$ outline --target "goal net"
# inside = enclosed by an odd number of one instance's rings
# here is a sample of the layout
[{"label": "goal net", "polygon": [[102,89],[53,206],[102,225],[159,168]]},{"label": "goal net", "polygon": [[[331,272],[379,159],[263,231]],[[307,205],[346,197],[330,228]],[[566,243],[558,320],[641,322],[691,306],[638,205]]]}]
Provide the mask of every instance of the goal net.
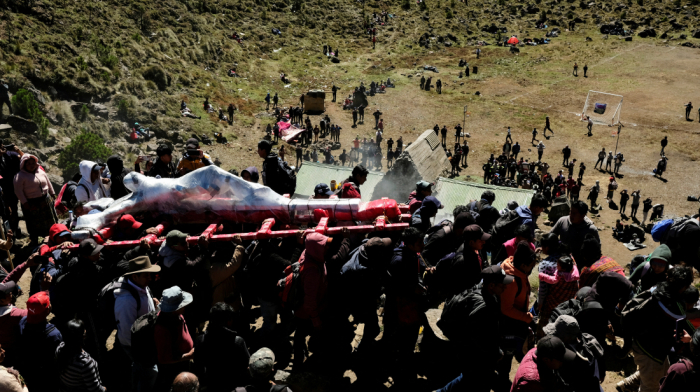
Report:
[{"label": "goal net", "polygon": [[623,100],[623,96],[590,90],[588,94],[581,116],[581,121],[587,121],[589,117],[594,124],[611,126],[616,125],[620,122],[620,114]]}]

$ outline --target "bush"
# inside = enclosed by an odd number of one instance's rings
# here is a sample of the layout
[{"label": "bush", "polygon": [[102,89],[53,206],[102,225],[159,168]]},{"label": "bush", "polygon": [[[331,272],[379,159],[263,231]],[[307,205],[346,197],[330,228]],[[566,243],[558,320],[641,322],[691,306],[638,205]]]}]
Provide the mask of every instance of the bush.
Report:
[{"label": "bush", "polygon": [[640,6],[643,6],[644,5],[644,1],[642,0],[637,0],[637,4]]},{"label": "bush", "polygon": [[410,9],[411,5],[411,0],[403,0],[402,4],[402,8],[406,10]]},{"label": "bush", "polygon": [[88,117],[89,113],[89,109],[86,104],[83,104],[80,110],[80,114],[81,120],[85,121]]},{"label": "bush", "polygon": [[131,105],[129,101],[125,99],[120,99],[122,100],[119,100],[117,105],[118,109],[118,114],[124,118],[126,118],[128,111],[128,110]]},{"label": "bush", "polygon": [[48,121],[45,117],[32,93],[25,89],[21,89],[12,97],[11,102],[12,106],[19,116],[32,120],[39,128],[39,136],[44,140],[48,135]]},{"label": "bush", "polygon": [[60,154],[58,160],[58,166],[63,168],[64,172],[77,171],[80,161],[85,160],[89,160],[93,161],[100,160],[104,161],[112,154],[112,150],[105,145],[103,139],[98,134],[90,133],[84,129]]},{"label": "bush", "polygon": [[87,61],[86,63],[85,59],[81,56],[80,55],[76,61],[76,65],[78,69],[83,71],[87,70],[88,66]]},{"label": "bush", "polygon": [[446,7],[445,14],[446,19],[451,19],[453,17],[453,13],[451,9]]},{"label": "bush", "polygon": [[148,67],[144,70],[142,74],[145,79],[154,83],[158,86],[159,89],[164,90],[167,86],[168,82],[167,79],[167,75],[164,69],[157,65],[153,65]]},{"label": "bush", "polygon": [[419,9],[422,10],[427,10],[427,8],[428,8],[425,0],[424,0],[419,3]]}]

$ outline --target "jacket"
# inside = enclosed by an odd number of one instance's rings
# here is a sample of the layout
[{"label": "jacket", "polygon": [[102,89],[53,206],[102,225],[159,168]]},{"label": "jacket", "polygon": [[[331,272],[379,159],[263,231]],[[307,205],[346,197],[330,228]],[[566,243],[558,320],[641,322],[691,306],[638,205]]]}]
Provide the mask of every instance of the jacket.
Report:
[{"label": "jacket", "polygon": [[416,191],[412,191],[409,195],[408,204],[409,208],[409,212],[412,214],[419,208],[421,207],[424,196],[422,195],[418,195]]},{"label": "jacket", "polygon": [[[651,359],[660,364],[662,364],[676,342],[674,332],[679,327],[683,326],[686,322],[676,322],[686,318],[684,304],[680,299],[675,296],[670,296],[663,293],[661,288],[657,286],[656,290],[651,293],[651,300],[644,305],[642,309],[637,310],[638,314],[637,319],[642,316],[645,321],[642,325],[636,325],[630,330],[625,330],[626,335],[631,337],[641,350]],[[623,313],[628,310],[628,306],[634,302],[632,302],[625,306]],[[645,294],[641,292],[640,296]]]},{"label": "jacket", "polygon": [[146,174],[147,176],[152,177],[160,176],[162,178],[177,178],[177,171],[175,166],[172,162],[168,163],[163,162],[162,160],[158,159],[151,168]]},{"label": "jacket", "polygon": [[300,308],[295,310],[295,317],[302,319],[310,319],[316,328],[320,327],[322,323],[320,317],[326,306],[326,294],[328,286],[327,277],[326,265],[324,256],[326,243],[329,238],[319,233],[312,233],[306,236],[306,247],[300,258],[299,262],[301,266],[299,277],[303,290],[303,301]]},{"label": "jacket", "polygon": [[500,265],[506,274],[514,277],[516,281],[511,284],[507,285],[504,291],[501,295],[501,311],[503,315],[509,318],[527,323],[532,322],[532,317],[527,314],[529,309],[529,300],[531,288],[528,276],[513,265],[513,258],[509,257]]},{"label": "jacket", "polygon": [[457,236],[451,226],[444,226],[429,234],[425,240],[425,245],[421,255],[430,265],[437,265],[439,261],[450,253],[458,250],[463,242],[462,236]]},{"label": "jacket", "polygon": [[417,254],[406,247],[402,242],[394,251],[388,270],[390,277],[390,288],[392,292],[398,295],[410,297],[414,296],[416,288],[423,282],[421,278],[427,266],[419,259]]},{"label": "jacket", "polygon": [[5,196],[14,195],[14,185],[13,181],[15,176],[20,170],[20,163],[21,157],[17,152],[11,151],[7,151],[0,156],[0,176],[4,177],[0,181],[0,185],[5,193]]},{"label": "jacket", "polygon": [[16,344],[19,348],[18,342],[19,334],[19,324],[22,318],[26,317],[28,312],[26,309],[18,309],[12,305],[0,306],[0,345],[6,352],[6,359],[5,363],[10,363],[17,355],[19,350],[14,350]]},{"label": "jacket", "polygon": [[208,154],[204,154],[203,158],[197,158],[189,157],[187,151],[183,156],[178,163],[177,168],[177,172],[179,173],[181,169],[185,169],[187,173],[201,168],[207,166],[213,165],[210,156]]},{"label": "jacket", "polygon": [[440,288],[444,290],[448,298],[460,293],[467,289],[471,289],[481,281],[481,272],[484,264],[478,254],[471,249],[462,244],[455,253],[454,258],[446,258],[437,263],[435,274],[435,278],[440,284]]},{"label": "jacket", "polygon": [[342,182],[341,187],[341,191],[338,198],[361,198],[361,192],[360,187],[352,176]]},{"label": "jacket", "polygon": [[671,260],[671,252],[667,245],[663,244],[658,247],[649,255],[645,261],[635,268],[629,279],[632,283],[639,286],[639,291],[645,291],[665,280],[666,280],[666,273],[668,270],[668,266],[663,273],[659,274],[654,273],[648,265],[652,259],[659,258],[666,260],[667,262]]},{"label": "jacket", "polygon": [[53,383],[57,375],[53,360],[54,354],[57,348],[62,341],[62,336],[58,329],[52,324],[46,322],[35,324],[31,324],[27,322],[27,317],[20,319],[19,328],[19,332],[20,336],[18,344],[22,349],[19,353],[17,367],[25,379],[35,382],[44,377],[49,377]]},{"label": "jacket", "polygon": [[234,279],[234,275],[241,266],[244,260],[245,250],[243,246],[237,245],[231,258],[221,262],[215,257],[210,267],[210,276],[212,283],[212,304],[225,301],[228,295],[234,292],[236,287]]},{"label": "jacket", "polygon": [[233,391],[239,386],[247,384],[250,380],[250,374],[247,370],[250,356],[245,340],[234,331],[226,327],[220,326],[214,326],[210,324],[205,333],[194,340],[194,362],[203,367],[207,388],[214,392]]},{"label": "jacket", "polygon": [[558,389],[553,386],[557,377],[556,372],[549,370],[546,366],[538,364],[537,349],[533,347],[525,356],[522,360],[514,378],[510,392],[535,392],[554,391]]},{"label": "jacket", "polygon": [[681,358],[678,362],[670,366],[666,376],[660,380],[661,385],[659,391],[660,392],[682,392],[695,390],[700,380],[698,377],[697,371],[694,371],[694,364],[690,359]]},{"label": "jacket", "polygon": [[426,233],[431,227],[430,218],[425,218],[422,216],[423,206],[414,212],[412,216],[410,226],[416,228],[423,233]]},{"label": "jacket", "polygon": [[144,289],[134,284],[125,277],[119,279],[122,285],[127,284],[132,286],[139,295],[140,301],[140,307],[138,310],[136,300],[129,290],[121,288],[114,290],[115,304],[114,313],[117,324],[117,337],[122,346],[131,346],[131,327],[136,319],[141,316],[155,310],[155,306],[149,289]]},{"label": "jacket", "polygon": [[112,198],[116,200],[121,198],[131,193],[133,193],[124,186],[123,180],[124,176],[131,172],[130,170],[125,168],[122,160],[118,155],[113,155],[107,159],[107,165],[111,174],[111,182],[110,193]]},{"label": "jacket", "polygon": [[286,179],[282,177],[287,173],[283,173],[280,167],[280,159],[276,153],[270,152],[263,162],[262,171],[262,176],[263,184],[282,196],[290,191],[285,187]]},{"label": "jacket", "polygon": [[26,154],[22,156],[20,163],[20,172],[15,175],[13,183],[14,187],[14,191],[21,204],[25,203],[30,199],[38,198],[48,194],[55,197],[55,193],[52,185],[47,175],[42,169],[38,168],[35,173],[30,173],[24,169],[26,162],[30,159],[38,160],[34,155]]},{"label": "jacket", "polygon": [[358,297],[376,299],[380,297],[384,281],[388,277],[387,268],[389,260],[388,257],[381,257],[373,258],[368,253],[364,243],[350,253],[350,258],[342,267],[340,271],[341,283],[344,292],[348,294],[354,299]]},{"label": "jacket", "polygon": [[79,183],[79,185],[75,190],[75,197],[78,202],[83,201],[85,202],[94,201],[102,198],[109,197],[109,193],[103,184],[100,176],[93,182],[91,182],[91,178],[92,170],[96,163],[91,161],[81,161],[79,165],[79,169],[82,177]]}]

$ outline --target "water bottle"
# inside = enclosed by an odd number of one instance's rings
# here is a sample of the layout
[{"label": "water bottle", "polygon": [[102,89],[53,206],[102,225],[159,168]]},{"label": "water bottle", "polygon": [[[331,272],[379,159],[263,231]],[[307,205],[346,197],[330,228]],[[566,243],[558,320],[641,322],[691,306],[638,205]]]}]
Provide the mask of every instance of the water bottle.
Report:
[{"label": "water bottle", "polygon": [[74,218],[73,212],[71,209],[69,212],[69,221],[72,222]]}]

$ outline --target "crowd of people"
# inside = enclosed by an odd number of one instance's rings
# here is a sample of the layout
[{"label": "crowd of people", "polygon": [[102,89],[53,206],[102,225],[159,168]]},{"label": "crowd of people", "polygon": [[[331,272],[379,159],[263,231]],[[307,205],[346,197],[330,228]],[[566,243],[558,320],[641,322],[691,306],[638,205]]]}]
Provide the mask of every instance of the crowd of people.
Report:
[{"label": "crowd of people", "polygon": [[[603,253],[597,228],[588,217],[589,205],[572,196],[571,211],[556,222],[548,233],[536,235],[538,217],[551,205],[545,191],[535,194],[527,206],[511,202],[502,212],[493,207],[497,195],[486,190],[479,199],[455,208],[450,219],[432,221],[443,206],[429,182],[420,181],[405,201],[412,218],[408,227],[399,232],[380,231],[353,235],[347,228],[332,237],[277,222],[273,230],[296,229],[296,236],[245,241],[235,234],[230,243],[211,243],[206,235],[190,242],[186,233],[202,232],[192,225],[172,223],[172,217],[148,213],[120,216],[108,239],[95,232],[86,238],[76,235],[75,219],[129,193],[122,180],[129,171],[117,155],[105,163],[82,161],[79,174],[57,196],[36,158],[13,147],[3,150],[3,182],[13,161],[19,168],[12,181],[15,200],[4,195],[6,218],[19,200],[35,247],[29,258],[11,270],[0,269],[0,381],[42,391],[105,391],[99,368],[103,364],[131,371],[122,381],[136,391],[198,390],[287,390],[274,382],[275,369],[291,368],[292,375],[311,372],[336,383],[350,367],[359,374],[371,373],[377,354],[384,358],[397,388],[412,390],[418,372],[413,353],[420,335],[443,334],[450,341],[452,353],[441,353],[457,364],[440,392],[468,389],[526,391],[555,390],[598,391],[605,376],[605,355],[625,355],[632,351],[639,371],[618,385],[619,391],[657,391],[686,390],[689,381],[681,375],[695,360],[699,338],[698,290],[692,286],[692,267],[699,267],[700,215],[673,226],[661,245],[648,256],[636,255],[629,279],[620,264]],[[295,194],[294,172],[272,149],[271,141],[262,140],[257,152],[264,161],[260,172],[253,166],[241,172],[243,180],[263,183],[279,194]],[[157,148],[158,159],[142,172],[157,179],[178,177],[212,164],[195,139],[189,139],[184,156],[176,166],[166,145]],[[323,182],[315,186],[312,198],[359,198],[369,170],[359,163],[334,192]],[[567,183],[560,171],[558,179],[532,174],[534,167],[517,176],[536,185]],[[138,246],[128,250],[105,247],[112,240],[139,240]],[[440,321],[433,326],[424,312],[445,302]],[[114,348],[119,354],[109,359],[106,342],[116,329]],[[15,306],[21,291],[28,291],[29,298],[21,309]],[[71,208],[71,215],[59,221],[57,207]],[[11,230],[0,248],[11,249],[14,237]],[[364,324],[362,338],[356,343],[355,324]],[[31,274],[28,287],[18,287],[24,273]],[[641,191],[632,193],[634,216]],[[536,290],[530,284],[533,270],[540,283]],[[514,378],[509,377],[514,360],[520,363]],[[164,241],[157,248],[151,241],[159,234]],[[259,313],[263,324],[250,327]],[[142,173],[140,156],[133,169]],[[563,150],[565,165],[572,154]],[[171,222],[163,233],[160,222]],[[233,234],[241,227],[231,222]]]}]

